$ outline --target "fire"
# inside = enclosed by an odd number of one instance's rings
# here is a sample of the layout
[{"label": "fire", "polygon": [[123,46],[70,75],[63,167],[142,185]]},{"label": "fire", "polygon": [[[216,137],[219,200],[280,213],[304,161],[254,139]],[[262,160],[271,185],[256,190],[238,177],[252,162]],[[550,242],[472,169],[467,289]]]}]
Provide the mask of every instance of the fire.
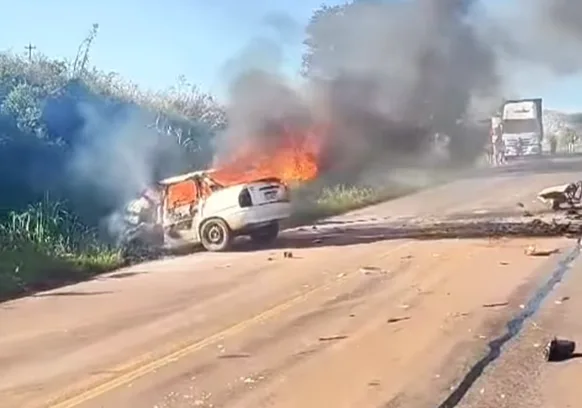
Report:
[{"label": "fire", "polygon": [[247,182],[265,178],[278,178],[286,183],[310,181],[316,178],[319,173],[318,161],[325,130],[321,127],[314,127],[304,131],[296,131],[286,128],[283,137],[279,137],[279,144],[271,149],[267,149],[263,146],[248,146],[240,151],[237,155],[218,167],[212,176],[219,182],[227,185]]}]

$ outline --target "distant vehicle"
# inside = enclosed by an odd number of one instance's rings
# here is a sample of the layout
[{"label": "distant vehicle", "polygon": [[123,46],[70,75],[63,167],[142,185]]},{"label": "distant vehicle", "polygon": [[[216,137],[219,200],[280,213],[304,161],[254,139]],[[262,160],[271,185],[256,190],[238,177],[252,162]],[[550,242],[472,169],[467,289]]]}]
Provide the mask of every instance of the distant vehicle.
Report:
[{"label": "distant vehicle", "polygon": [[507,101],[503,104],[501,112],[501,120],[502,136],[505,146],[505,157],[534,156],[539,156],[542,152],[542,144],[544,136],[542,116],[542,98],[536,98],[534,99],[524,99]]},{"label": "distant vehicle", "polygon": [[265,244],[275,240],[279,232],[279,222],[289,217],[291,212],[290,193],[287,186],[278,179],[274,178],[263,179],[241,184],[224,186],[212,178],[213,170],[194,172],[162,180],[142,193],[139,197],[127,204],[124,211],[125,230],[119,243],[123,246],[137,244],[153,247],[163,247],[167,237],[188,243],[201,244],[208,251],[223,251],[228,249],[236,236],[247,235],[256,243]]}]

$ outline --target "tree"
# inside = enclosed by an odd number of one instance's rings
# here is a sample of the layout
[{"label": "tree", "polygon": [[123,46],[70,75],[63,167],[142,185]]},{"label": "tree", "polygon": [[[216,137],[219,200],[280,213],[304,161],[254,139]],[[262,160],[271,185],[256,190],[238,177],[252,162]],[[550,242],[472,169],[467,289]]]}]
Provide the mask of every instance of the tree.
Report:
[{"label": "tree", "polygon": [[562,143],[567,146],[567,149],[569,153],[570,153],[574,152],[576,144],[579,142],[579,136],[577,132],[571,127],[566,127],[563,132],[562,137]]},{"label": "tree", "polygon": [[302,63],[301,74],[306,77],[312,76],[324,68],[319,66],[319,62],[325,60],[327,56],[331,56],[334,52],[337,46],[331,40],[330,36],[325,35],[326,28],[325,25],[325,19],[340,18],[350,4],[341,5],[331,6],[323,5],[318,9],[314,13],[310,19],[306,28],[306,38],[303,42],[307,49],[302,58]]},{"label": "tree", "polygon": [[96,37],[99,26],[98,24],[94,23],[87,36],[82,42],[79,46],[77,52],[72,68],[72,77],[76,78],[82,75],[86,72],[89,61],[89,54],[93,43]]}]

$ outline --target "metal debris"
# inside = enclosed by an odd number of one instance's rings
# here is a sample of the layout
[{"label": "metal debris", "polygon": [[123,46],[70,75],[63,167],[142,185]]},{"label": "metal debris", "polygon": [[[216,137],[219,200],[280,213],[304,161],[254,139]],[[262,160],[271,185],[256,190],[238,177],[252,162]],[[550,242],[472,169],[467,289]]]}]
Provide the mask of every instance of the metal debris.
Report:
[{"label": "metal debris", "polygon": [[378,267],[368,266],[364,266],[359,269],[360,272],[366,275],[368,275],[376,273],[385,273],[387,272]]},{"label": "metal debris", "polygon": [[412,318],[408,316],[404,316],[404,317],[391,318],[387,320],[387,323],[391,324],[411,319]]},{"label": "metal debris", "polygon": [[554,300],[556,301],[554,303],[558,305],[561,304],[566,301],[570,299],[570,297],[569,296],[565,296],[558,300]]},{"label": "metal debris", "polygon": [[547,362],[563,361],[572,357],[575,351],[576,343],[573,341],[562,339],[558,339],[555,337],[544,347],[544,356]]},{"label": "metal debris", "polygon": [[349,337],[345,335],[336,335],[334,336],[329,336],[319,337],[319,339],[318,340],[322,342],[329,341],[333,341],[346,339]]},{"label": "metal debris", "polygon": [[481,306],[484,308],[492,308],[501,307],[509,305],[509,302],[496,302],[498,303],[494,303],[484,304]]},{"label": "metal debris", "polygon": [[547,250],[537,250],[535,245],[531,245],[525,250],[525,254],[529,256],[533,256],[544,257],[559,253],[559,249]]}]

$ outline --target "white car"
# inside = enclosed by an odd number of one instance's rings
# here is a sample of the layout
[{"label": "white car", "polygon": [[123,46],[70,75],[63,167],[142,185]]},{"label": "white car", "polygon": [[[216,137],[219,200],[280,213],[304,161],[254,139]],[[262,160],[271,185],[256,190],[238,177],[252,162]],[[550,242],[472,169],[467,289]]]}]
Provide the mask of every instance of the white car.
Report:
[{"label": "white car", "polygon": [[278,179],[272,178],[234,185],[224,186],[212,178],[213,170],[194,172],[162,180],[127,205],[125,210],[126,232],[126,242],[134,240],[151,245],[163,245],[170,241],[189,243],[201,243],[208,251],[223,251],[228,249],[236,236],[248,235],[255,243],[266,244],[275,240],[279,232],[279,223],[291,215],[290,193],[288,187]]}]

